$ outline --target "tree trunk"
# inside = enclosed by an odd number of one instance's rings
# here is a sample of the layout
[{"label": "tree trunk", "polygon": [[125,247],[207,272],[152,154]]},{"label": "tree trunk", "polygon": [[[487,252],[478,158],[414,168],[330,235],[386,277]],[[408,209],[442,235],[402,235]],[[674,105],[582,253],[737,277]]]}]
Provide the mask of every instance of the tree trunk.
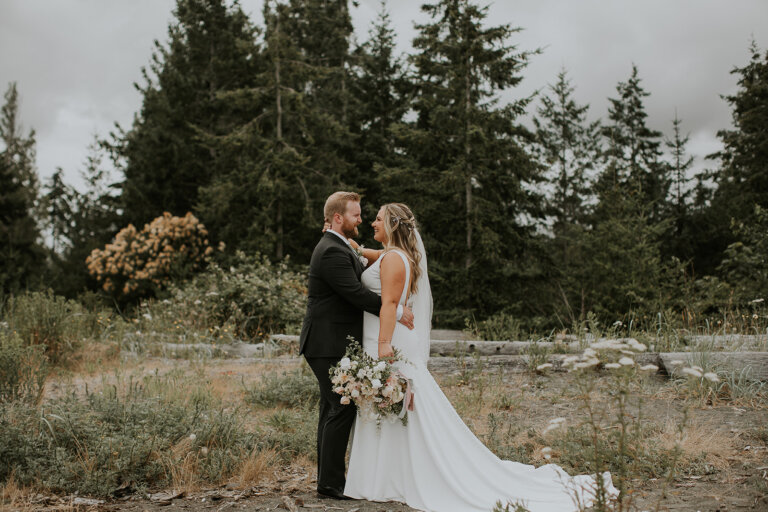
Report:
[{"label": "tree trunk", "polygon": [[465,132],[464,136],[465,150],[466,181],[465,186],[466,218],[466,255],[465,268],[470,269],[472,262],[472,237],[473,233],[472,212],[472,167],[470,161],[470,150],[469,136],[470,120],[471,98],[470,68],[471,62],[470,57],[467,57],[466,65],[465,84]]}]

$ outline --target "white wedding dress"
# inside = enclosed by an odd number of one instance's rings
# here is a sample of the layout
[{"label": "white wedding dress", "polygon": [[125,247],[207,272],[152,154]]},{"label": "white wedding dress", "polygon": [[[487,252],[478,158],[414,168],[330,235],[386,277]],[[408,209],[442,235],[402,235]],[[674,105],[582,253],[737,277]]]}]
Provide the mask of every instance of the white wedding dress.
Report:
[{"label": "white wedding dress", "polygon": [[[503,504],[518,502],[532,512],[561,512],[574,511],[592,502],[595,491],[595,478],[585,475],[571,477],[557,465],[549,464],[539,467],[499,459],[465,425],[427,369],[429,350],[428,326],[423,322],[431,322],[431,293],[428,316],[414,308],[416,328],[412,331],[397,322],[391,343],[409,363],[397,363],[401,371],[413,382],[414,410],[408,412],[408,425],[383,420],[378,428],[375,421],[362,419],[359,414],[356,420],[344,494],[353,498],[382,502],[387,501],[402,502],[415,509],[431,512],[490,512],[499,499]],[[377,316],[365,312],[363,349],[377,359],[379,320]],[[362,274],[362,284],[381,295],[380,265],[383,255]],[[406,263],[406,284],[400,303],[404,304],[410,278],[409,266],[403,253],[396,251]],[[424,271],[424,279],[420,279],[420,291],[423,285],[429,294],[429,285]],[[609,494],[616,494],[616,490],[610,485]],[[419,333],[427,335],[427,339],[419,339]],[[426,272],[426,254],[422,267]]]}]

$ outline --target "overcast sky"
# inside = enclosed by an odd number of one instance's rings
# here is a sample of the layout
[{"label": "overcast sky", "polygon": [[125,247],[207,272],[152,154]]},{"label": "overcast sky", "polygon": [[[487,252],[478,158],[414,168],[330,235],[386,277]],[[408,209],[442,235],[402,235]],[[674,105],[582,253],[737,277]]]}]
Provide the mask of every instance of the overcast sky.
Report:
[{"label": "overcast sky", "polygon": [[[720,96],[736,91],[736,77],[728,72],[749,62],[748,43],[754,39],[763,52],[768,48],[768,0],[498,0],[489,7],[488,24],[508,23],[525,29],[510,41],[523,51],[542,47],[543,54],[532,57],[521,85],[502,96],[513,99],[547,87],[564,66],[571,76],[577,102],[590,104],[590,118],[606,117],[608,98],[614,96],[616,84],[629,78],[632,62],[638,66],[642,84],[651,95],[646,100],[649,126],[668,134],[676,108],[684,130],[692,135],[688,149],[696,158],[696,169],[709,165],[702,157],[718,149],[717,130],[731,126],[730,110]],[[79,184],[78,174],[94,136],[104,137],[116,122],[127,129],[142,100],[132,83],[141,80],[141,68],[149,63],[155,38],[165,42],[175,0],[0,0],[0,86],[5,92],[9,82],[16,81],[21,98],[21,119],[25,128],[36,130],[38,171],[43,179],[62,166],[70,183]],[[401,51],[408,51],[415,32],[413,23],[426,21],[416,0],[389,0],[388,7]],[[363,40],[380,7],[380,0],[361,0],[352,12],[358,39]],[[241,0],[242,8],[260,24],[262,0]]]}]

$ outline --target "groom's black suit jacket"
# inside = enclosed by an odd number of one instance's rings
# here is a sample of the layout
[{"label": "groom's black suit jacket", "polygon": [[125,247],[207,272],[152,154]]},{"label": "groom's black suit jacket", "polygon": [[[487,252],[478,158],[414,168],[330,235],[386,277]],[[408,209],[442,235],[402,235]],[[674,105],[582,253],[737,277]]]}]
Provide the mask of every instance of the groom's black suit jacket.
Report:
[{"label": "groom's black suit jacket", "polygon": [[355,252],[341,238],[330,232],[326,232],[313,251],[309,270],[308,303],[300,337],[300,353],[307,357],[342,357],[349,343],[347,336],[352,336],[362,344],[363,320],[362,310],[378,315],[381,307],[381,299],[379,295],[363,287],[360,277],[364,269]]}]

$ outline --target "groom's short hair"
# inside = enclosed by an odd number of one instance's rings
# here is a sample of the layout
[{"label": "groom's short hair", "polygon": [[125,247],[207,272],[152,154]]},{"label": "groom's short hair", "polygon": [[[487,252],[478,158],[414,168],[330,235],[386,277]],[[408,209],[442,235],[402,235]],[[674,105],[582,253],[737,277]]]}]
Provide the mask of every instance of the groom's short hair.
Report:
[{"label": "groom's short hair", "polygon": [[337,191],[329,196],[325,203],[324,210],[324,220],[330,223],[336,213],[343,215],[346,211],[348,202],[360,202],[360,195],[353,192]]}]

